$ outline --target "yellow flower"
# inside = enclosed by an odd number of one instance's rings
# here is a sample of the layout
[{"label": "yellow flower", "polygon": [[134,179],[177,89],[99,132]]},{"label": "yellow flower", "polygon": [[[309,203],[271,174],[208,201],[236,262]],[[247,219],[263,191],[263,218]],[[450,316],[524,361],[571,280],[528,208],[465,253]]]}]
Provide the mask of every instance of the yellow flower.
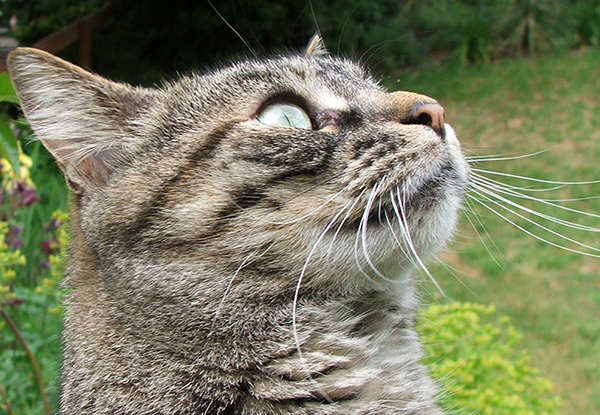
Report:
[{"label": "yellow flower", "polygon": [[18,176],[10,164],[6,159],[0,159],[1,166],[0,171],[2,174],[4,181],[4,185],[7,190],[11,185],[12,179],[23,181],[29,186],[35,190],[35,185],[31,179],[29,169],[33,166],[33,161],[31,157],[26,154],[22,151],[19,142],[18,145],[20,168],[20,173]]}]

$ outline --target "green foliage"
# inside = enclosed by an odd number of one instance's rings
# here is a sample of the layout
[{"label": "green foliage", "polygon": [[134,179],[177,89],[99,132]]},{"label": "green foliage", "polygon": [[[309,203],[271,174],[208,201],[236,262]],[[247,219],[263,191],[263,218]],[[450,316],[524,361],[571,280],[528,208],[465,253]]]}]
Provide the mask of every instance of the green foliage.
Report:
[{"label": "green foliage", "polygon": [[[52,220],[56,228],[51,242],[52,252],[49,256],[49,269],[39,275],[39,285],[35,287],[27,287],[19,283],[18,272],[25,259],[18,250],[11,250],[4,244],[0,244],[0,276],[12,274],[12,278],[0,285],[0,293],[9,292],[1,297],[0,308],[12,321],[17,330],[12,329],[0,319],[0,386],[5,389],[6,401],[0,400],[0,409],[5,409],[9,403],[16,414],[35,414],[48,413],[46,405],[56,407],[58,400],[58,383],[61,354],[60,332],[62,327],[60,298],[61,290],[58,283],[62,277],[68,239],[68,215],[57,211],[53,216]],[[1,226],[0,230],[7,230],[8,226]],[[50,400],[47,405],[44,400]]]},{"label": "green foliage", "polygon": [[62,296],[62,292],[59,284],[62,279],[64,270],[66,265],[66,254],[70,239],[70,236],[68,232],[69,214],[61,211],[55,211],[52,216],[53,225],[55,228],[55,233],[48,246],[50,253],[48,260],[48,273],[42,276],[40,283],[33,291],[37,294],[44,294],[49,301],[47,309],[48,313],[60,315],[62,313],[60,300]]},{"label": "green foliage", "polygon": [[593,1],[581,1],[577,2],[573,5],[572,22],[574,29],[575,42],[577,46],[596,46],[600,45],[600,1],[595,0]]},{"label": "green foliage", "polygon": [[[9,124],[12,121],[7,113],[0,113],[0,157],[6,160],[18,175],[20,173],[19,150],[17,144],[17,139]],[[9,103],[16,104],[19,102],[7,72],[5,72],[0,74],[0,103]]]},{"label": "green foliage", "polygon": [[539,375],[538,370],[530,367],[528,354],[518,348],[522,340],[522,336],[510,323],[508,317],[496,317],[494,307],[467,303],[453,303],[444,305],[432,305],[422,311],[419,320],[418,329],[425,345],[426,363],[430,368],[433,375],[444,386],[441,402],[446,409],[456,414],[509,415],[547,415],[560,414],[561,399],[552,395],[553,386],[550,382]]},{"label": "green foliage", "polygon": [[506,0],[499,4],[500,8],[495,16],[500,19],[495,26],[498,53],[511,55],[518,54],[531,54],[552,48],[555,40],[560,38],[564,33],[565,27],[563,23],[564,13],[571,13],[571,7],[567,7],[565,3],[557,0],[546,0],[542,1],[528,0]]},{"label": "green foliage", "polygon": [[[5,72],[0,77],[0,134],[0,252],[0,413],[33,414],[44,413],[49,414],[52,406],[56,406],[58,391],[57,381],[61,355],[60,338],[61,323],[60,290],[58,283],[62,274],[62,260],[67,241],[66,232],[66,215],[51,211],[65,206],[66,188],[56,168],[39,142],[31,142],[31,131],[12,106],[17,99]],[[38,192],[34,182],[44,183],[43,189]],[[27,150],[27,154],[21,150],[21,142]]]},{"label": "green foliage", "polygon": [[[0,305],[6,303],[7,303],[15,298],[14,294],[11,289],[11,287],[15,280],[17,274],[16,270],[19,266],[23,266],[27,262],[25,258],[18,249],[9,249],[9,247],[6,243],[6,237],[9,231],[9,225],[5,222],[0,222]],[[0,320],[0,330],[3,326],[3,324]]]},{"label": "green foliage", "polygon": [[[133,2],[122,2],[113,20],[94,34],[95,69],[106,75],[136,83],[154,83],[166,74],[214,63],[242,53],[246,55],[271,53],[285,49],[301,50],[313,33],[320,30],[328,46],[333,52],[362,59],[377,70],[386,71],[399,67],[419,65],[432,66],[444,61],[460,65],[485,63],[498,59],[598,44],[600,33],[600,5],[598,0],[379,0],[375,2],[348,0],[313,0],[309,1],[244,0],[233,2],[212,2],[214,9],[208,3],[191,0],[145,0]],[[104,5],[107,0],[5,0],[1,5],[5,20],[14,14],[19,17],[15,31],[22,44],[29,44]]]}]

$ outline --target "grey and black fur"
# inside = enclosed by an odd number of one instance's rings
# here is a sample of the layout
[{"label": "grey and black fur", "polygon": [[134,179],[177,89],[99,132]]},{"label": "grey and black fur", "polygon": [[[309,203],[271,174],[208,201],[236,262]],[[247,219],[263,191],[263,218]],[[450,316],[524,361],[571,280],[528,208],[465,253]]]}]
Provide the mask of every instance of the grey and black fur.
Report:
[{"label": "grey and black fur", "polygon": [[[421,349],[413,328],[416,304],[412,270],[442,247],[451,234],[468,179],[468,168],[452,128],[443,122],[443,110],[432,98],[407,92],[390,93],[374,82],[363,68],[347,60],[326,55],[313,45],[306,54],[240,62],[209,73],[189,75],[160,88],[146,89],[111,82],[35,49],[18,49],[9,56],[10,73],[28,119],[40,140],[56,158],[71,188],[71,244],[65,304],[64,356],[60,415],[109,414],[307,414],[442,414],[436,403],[436,387],[420,363]],[[262,124],[256,115],[277,101],[293,103],[308,113],[313,127],[306,129]]]}]

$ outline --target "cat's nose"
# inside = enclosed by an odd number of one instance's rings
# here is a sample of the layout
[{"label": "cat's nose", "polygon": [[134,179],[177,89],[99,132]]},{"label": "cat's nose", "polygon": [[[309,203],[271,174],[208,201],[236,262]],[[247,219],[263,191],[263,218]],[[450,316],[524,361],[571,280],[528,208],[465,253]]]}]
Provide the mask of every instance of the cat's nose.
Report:
[{"label": "cat's nose", "polygon": [[397,112],[399,120],[402,124],[414,124],[425,125],[431,127],[441,139],[444,139],[445,133],[444,126],[445,122],[444,115],[444,108],[434,99],[424,95],[403,91],[399,91],[391,93],[391,103]]},{"label": "cat's nose", "polygon": [[444,109],[437,101],[432,103],[415,103],[411,111],[411,115],[408,123],[425,125],[430,127],[443,139],[445,135],[445,131],[444,126],[445,122],[444,117]]}]

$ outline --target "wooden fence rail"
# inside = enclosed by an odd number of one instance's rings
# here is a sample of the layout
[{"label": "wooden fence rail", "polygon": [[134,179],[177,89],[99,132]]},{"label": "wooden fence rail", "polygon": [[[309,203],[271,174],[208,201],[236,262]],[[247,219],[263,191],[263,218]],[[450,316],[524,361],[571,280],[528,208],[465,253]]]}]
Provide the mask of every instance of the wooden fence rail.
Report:
[{"label": "wooden fence rail", "polygon": [[[91,70],[92,62],[91,46],[92,44],[92,31],[99,27],[114,15],[117,7],[117,3],[111,3],[106,6],[51,34],[33,44],[32,47],[40,49],[55,54],[61,51],[70,45],[78,41],[78,65]],[[0,72],[7,71],[5,58],[0,61]]]}]

